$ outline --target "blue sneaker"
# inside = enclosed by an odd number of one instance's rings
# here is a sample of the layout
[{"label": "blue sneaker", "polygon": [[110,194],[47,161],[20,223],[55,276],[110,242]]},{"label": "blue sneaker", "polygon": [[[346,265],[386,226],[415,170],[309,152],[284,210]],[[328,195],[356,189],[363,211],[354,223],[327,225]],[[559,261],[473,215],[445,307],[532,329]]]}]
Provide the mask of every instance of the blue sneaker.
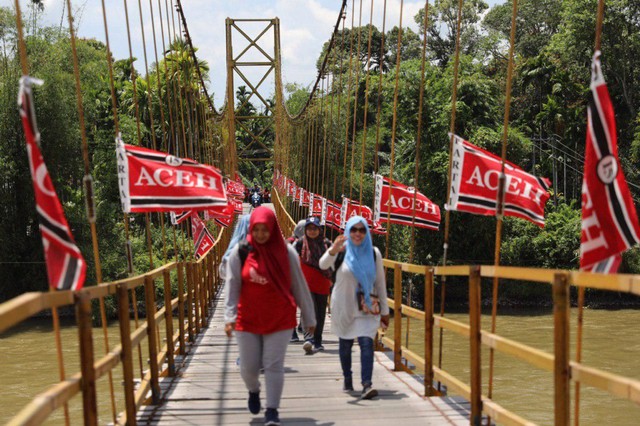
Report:
[{"label": "blue sneaker", "polygon": [[248,408],[251,413],[253,414],[257,414],[259,413],[261,409],[260,396],[260,392],[259,391],[257,392],[249,392],[248,404]]},{"label": "blue sneaker", "polygon": [[277,409],[273,408],[267,408],[265,412],[265,426],[279,426],[281,425]]}]

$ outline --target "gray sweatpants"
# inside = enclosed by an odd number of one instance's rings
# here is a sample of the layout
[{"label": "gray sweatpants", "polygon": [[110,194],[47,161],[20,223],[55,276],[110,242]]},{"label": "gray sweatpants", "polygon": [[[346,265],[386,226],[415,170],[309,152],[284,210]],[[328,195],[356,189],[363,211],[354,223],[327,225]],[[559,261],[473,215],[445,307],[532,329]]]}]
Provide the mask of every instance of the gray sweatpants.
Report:
[{"label": "gray sweatpants", "polygon": [[260,384],[259,380],[260,368],[264,368],[266,391],[266,408],[278,408],[284,385],[284,360],[288,344],[292,333],[292,329],[288,329],[269,334],[263,335],[237,331],[236,336],[240,357],[240,372],[247,388],[251,392],[256,392],[260,390]]}]

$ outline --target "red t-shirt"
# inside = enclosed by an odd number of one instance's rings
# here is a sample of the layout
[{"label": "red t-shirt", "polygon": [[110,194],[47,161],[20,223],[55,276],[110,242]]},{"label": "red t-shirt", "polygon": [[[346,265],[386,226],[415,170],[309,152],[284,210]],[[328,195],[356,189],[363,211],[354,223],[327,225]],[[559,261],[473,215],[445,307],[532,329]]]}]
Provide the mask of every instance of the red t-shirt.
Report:
[{"label": "red t-shirt", "polygon": [[302,271],[308,285],[309,289],[312,293],[327,295],[330,293],[331,281],[320,270],[316,268],[301,262]]},{"label": "red t-shirt", "polygon": [[242,270],[242,283],[236,323],[236,330],[259,334],[268,334],[287,329],[293,329],[296,325],[296,306],[291,304],[277,287],[265,277],[261,276],[247,261]]}]

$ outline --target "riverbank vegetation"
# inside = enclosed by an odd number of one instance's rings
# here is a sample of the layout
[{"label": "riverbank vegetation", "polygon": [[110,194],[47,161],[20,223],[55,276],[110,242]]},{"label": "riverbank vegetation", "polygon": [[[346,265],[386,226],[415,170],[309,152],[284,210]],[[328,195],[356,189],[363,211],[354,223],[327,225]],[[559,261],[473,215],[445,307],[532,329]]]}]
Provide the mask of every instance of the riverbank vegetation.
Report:
[{"label": "riverbank vegetation", "polygon": [[[502,265],[570,269],[577,269],[579,259],[581,186],[588,96],[596,14],[596,0],[520,0],[507,159],[530,172],[552,179],[552,196],[546,207],[546,226],[542,229],[521,219],[505,218],[501,259]],[[455,1],[443,0],[429,7],[426,75],[419,179],[414,182],[422,31],[403,30],[394,178],[418,189],[443,208],[447,192],[448,152],[455,41]],[[5,300],[28,291],[47,290],[46,274],[23,136],[16,105],[20,67],[17,55],[15,20],[12,9],[0,8],[0,213],[0,300]],[[31,8],[26,37],[31,74],[46,82],[34,91],[38,122],[42,136],[42,151],[74,235],[89,265],[87,285],[95,283],[95,270],[82,190],[83,164],[68,30],[38,26],[38,7]],[[325,108],[333,107],[333,125],[326,130],[334,148],[341,153],[346,140],[366,141],[363,198],[370,205],[373,198],[372,166],[376,144],[378,84],[382,83],[379,156],[381,174],[389,174],[398,29],[388,22],[386,34],[372,27],[372,58],[366,70],[368,26],[341,31],[336,43],[338,56],[329,69],[334,88],[327,94]],[[479,146],[499,154],[502,133],[511,1],[490,8],[483,0],[465,1],[458,93],[456,133]],[[78,39],[84,110],[98,217],[98,237],[104,281],[127,277],[123,216],[118,197],[114,148],[115,129],[112,112],[105,44],[97,39]],[[608,0],[602,40],[603,66],[616,113],[620,159],[634,199],[640,200],[640,21],[640,3],[632,0]],[[177,85],[185,97],[199,103],[195,86],[179,85],[195,72],[185,44],[177,41],[168,48],[167,59],[151,65],[147,76],[142,62],[112,57],[121,132],[126,142],[151,146],[151,116],[159,117],[160,100]],[[448,262],[455,264],[493,264],[495,218],[453,212],[451,218]],[[147,247],[144,215],[132,215],[130,224],[135,273],[173,258],[173,231],[166,216],[151,215],[151,250]],[[418,230],[413,263],[442,264],[444,224],[438,232]],[[523,285],[501,287],[501,298],[515,304],[543,304],[549,296],[548,287]],[[409,260],[410,228],[393,225],[390,258],[403,261]],[[294,113],[305,103],[310,87],[291,83],[285,93],[289,110]],[[624,254],[621,273],[640,273],[640,249],[635,248]],[[196,158],[198,153],[183,151],[179,138],[169,135],[158,149]],[[241,170],[264,186],[270,186],[270,170],[241,165]],[[349,75],[353,75],[359,66],[358,103],[347,95]],[[349,67],[350,42],[361,31],[360,58]],[[360,154],[356,155],[351,181],[357,193],[360,180]],[[181,228],[175,230],[181,254],[189,252],[189,243]],[[140,105],[141,134],[138,138],[134,103],[134,80]],[[465,287],[452,285],[447,297],[464,301]],[[356,134],[347,128],[346,109],[356,114]],[[365,136],[364,97],[368,95],[367,132]],[[342,157],[331,173],[342,177]],[[413,18],[422,29],[424,9]],[[165,251],[161,236],[163,226],[169,242]],[[369,93],[365,93],[365,72],[369,71]],[[236,136],[241,147],[244,130],[238,128]],[[420,304],[420,284],[413,297]],[[629,297],[613,303],[634,303]],[[165,103],[165,115],[175,104]],[[157,119],[153,125],[159,134],[161,126]],[[340,194],[330,193],[327,197],[339,200]],[[602,295],[591,294],[594,304]],[[182,74],[170,72],[175,64]],[[238,90],[238,100],[247,92]],[[155,94],[146,103],[148,91]],[[343,111],[338,118],[338,100]],[[384,35],[385,51],[380,55]],[[311,113],[320,114],[318,106]]]}]

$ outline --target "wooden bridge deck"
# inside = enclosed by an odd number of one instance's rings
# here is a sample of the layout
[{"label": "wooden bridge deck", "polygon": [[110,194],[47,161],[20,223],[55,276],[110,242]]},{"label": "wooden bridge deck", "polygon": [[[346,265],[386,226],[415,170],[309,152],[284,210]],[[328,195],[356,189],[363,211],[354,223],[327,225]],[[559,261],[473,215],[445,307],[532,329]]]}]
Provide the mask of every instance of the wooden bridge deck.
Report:
[{"label": "wooden bridge deck", "polygon": [[[353,394],[343,393],[341,372],[338,355],[338,339],[330,333],[325,331],[325,352],[305,356],[301,343],[290,343],[285,363],[285,385],[279,413],[283,425],[384,425],[400,421],[403,426],[420,425],[468,425],[468,402],[455,398],[422,398],[421,384],[407,373],[392,371],[393,364],[386,353],[375,352],[373,383],[380,393],[376,399],[367,401],[359,401],[359,385]],[[214,313],[211,323],[200,335],[190,353],[183,358],[176,378],[161,378],[161,388],[167,393],[160,406],[145,406],[138,412],[138,425],[210,425],[263,424],[264,408],[264,392],[262,396],[263,410],[259,415],[251,415],[247,409],[247,393],[236,363],[238,352],[234,337],[228,340],[223,331],[223,312],[221,302]],[[354,350],[354,382],[359,382],[359,354],[357,346]],[[324,326],[326,331],[330,329],[329,323]]]}]

